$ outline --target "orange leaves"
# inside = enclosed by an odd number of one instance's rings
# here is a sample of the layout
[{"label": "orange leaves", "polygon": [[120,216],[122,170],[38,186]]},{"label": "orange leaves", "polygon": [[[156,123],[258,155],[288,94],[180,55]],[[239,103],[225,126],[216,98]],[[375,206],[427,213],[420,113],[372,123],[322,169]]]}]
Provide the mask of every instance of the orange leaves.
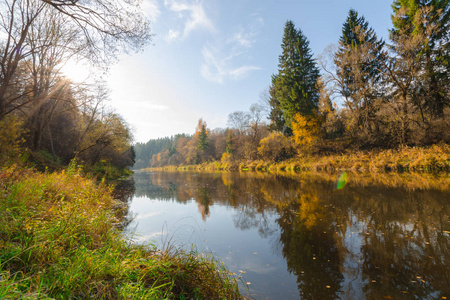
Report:
[{"label": "orange leaves", "polygon": [[294,118],[294,122],[292,124],[294,139],[295,143],[299,145],[308,147],[312,145],[319,137],[320,121],[316,115],[308,116],[304,116],[299,113],[297,113]]}]

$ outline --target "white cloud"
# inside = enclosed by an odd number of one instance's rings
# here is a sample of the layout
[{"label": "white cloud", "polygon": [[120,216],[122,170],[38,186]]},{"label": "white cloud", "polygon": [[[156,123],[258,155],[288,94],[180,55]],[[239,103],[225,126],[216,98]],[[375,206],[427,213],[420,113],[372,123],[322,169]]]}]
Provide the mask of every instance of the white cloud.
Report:
[{"label": "white cloud", "polygon": [[226,60],[218,58],[218,54],[216,49],[209,47],[203,47],[202,54],[205,61],[201,67],[201,73],[204,78],[208,80],[213,81],[220,83],[223,83],[224,78],[226,77],[226,73],[224,69],[226,66]]},{"label": "white cloud", "polygon": [[189,15],[184,25],[183,36],[185,37],[189,35],[193,31],[199,29],[205,29],[211,32],[215,32],[215,28],[212,22],[206,13],[201,2],[197,1],[193,2],[180,1],[172,0],[165,0],[164,2],[165,6],[174,12],[177,12],[180,18],[184,19],[184,12],[187,12]]},{"label": "white cloud", "polygon": [[205,79],[219,83],[223,83],[226,79],[238,80],[246,77],[252,71],[260,70],[260,67],[253,65],[238,63],[238,61],[245,61],[249,52],[256,41],[256,31],[240,29],[240,30],[229,36],[231,37],[224,39],[218,39],[214,45],[210,44],[203,47],[202,54],[204,61],[201,67],[201,74]]},{"label": "white cloud", "polygon": [[255,41],[254,38],[254,34],[244,32],[244,30],[242,30],[237,33],[234,34],[232,40],[238,44],[240,46],[244,48],[251,48]]},{"label": "white cloud", "polygon": [[179,31],[171,29],[170,29],[165,39],[166,39],[167,42],[170,42],[176,39],[179,35],[180,34]]},{"label": "white cloud", "polygon": [[161,13],[158,5],[156,0],[146,0],[142,2],[142,8],[144,13],[152,22],[156,22],[160,14]]},{"label": "white cloud", "polygon": [[262,69],[259,66],[249,63],[249,59],[252,57],[251,52],[254,45],[257,41],[257,38],[264,23],[257,13],[251,16],[247,24],[236,26],[233,31],[225,36],[216,36],[215,42],[203,46],[202,53],[204,62],[201,67],[201,73],[204,78],[211,81],[222,83],[228,80],[239,80],[245,78],[249,73]]},{"label": "white cloud", "polygon": [[231,53],[227,53],[228,48],[221,49],[213,46],[204,46],[202,52],[204,62],[201,67],[201,74],[205,79],[219,83],[223,83],[227,79],[239,80],[246,77],[249,72],[262,69],[257,66],[248,65],[244,65],[239,67],[232,67],[233,63],[233,60],[240,56],[246,52],[236,51],[231,51]]},{"label": "white cloud", "polygon": [[255,66],[250,66],[247,65],[231,70],[228,72],[231,77],[235,79],[239,79],[245,77],[249,72],[257,70],[259,70],[262,68]]}]

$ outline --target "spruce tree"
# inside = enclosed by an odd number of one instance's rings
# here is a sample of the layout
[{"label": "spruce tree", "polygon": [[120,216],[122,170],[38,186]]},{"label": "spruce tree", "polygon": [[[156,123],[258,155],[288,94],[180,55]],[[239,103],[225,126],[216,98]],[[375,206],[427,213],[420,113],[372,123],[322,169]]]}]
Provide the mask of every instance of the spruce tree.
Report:
[{"label": "spruce tree", "polygon": [[269,105],[271,106],[271,110],[269,114],[270,123],[269,127],[271,131],[274,131],[283,132],[285,128],[285,122],[283,118],[283,112],[280,107],[280,103],[276,96],[278,77],[277,75],[273,75],[272,78],[272,85],[270,86],[269,93]]},{"label": "spruce tree", "polygon": [[198,141],[197,148],[202,152],[203,152],[208,148],[209,144],[207,132],[205,124],[201,124],[201,129],[199,133],[198,134]]},{"label": "spruce tree", "polygon": [[304,116],[308,116],[317,111],[318,106],[319,94],[316,84],[319,77],[319,71],[310,49],[308,40],[303,34],[301,30],[297,30],[292,21],[287,21],[284,30],[284,35],[282,41],[282,53],[279,57],[279,62],[278,73],[275,83],[275,90],[276,99],[279,103],[279,107],[283,113],[283,117],[285,124],[288,128],[292,129],[292,123],[296,114],[299,113]]}]

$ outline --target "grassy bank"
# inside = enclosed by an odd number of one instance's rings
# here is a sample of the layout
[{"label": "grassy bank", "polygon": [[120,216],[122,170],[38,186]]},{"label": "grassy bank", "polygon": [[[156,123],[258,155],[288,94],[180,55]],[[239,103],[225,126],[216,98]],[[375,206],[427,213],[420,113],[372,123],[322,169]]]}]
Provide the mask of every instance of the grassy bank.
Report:
[{"label": "grassy bank", "polygon": [[215,261],[212,257],[193,252],[187,252],[169,248],[164,251],[159,251],[150,245],[135,245],[125,240],[116,228],[120,221],[119,216],[123,205],[111,198],[111,188],[102,182],[98,184],[79,175],[76,170],[58,172],[47,174],[14,166],[0,170],[0,299],[52,298],[61,299],[211,299],[234,299],[239,297],[236,281],[224,268],[222,264]]},{"label": "grassy bank", "polygon": [[164,170],[230,170],[277,171],[281,170],[288,171],[344,171],[375,172],[406,171],[450,171],[450,145],[436,145],[425,148],[407,148],[392,150],[382,150],[378,149],[367,151],[351,151],[345,153],[326,155],[318,155],[304,154],[300,156],[286,161],[276,162],[268,162],[259,160],[228,163],[220,162],[213,162],[189,166],[169,166],[147,169]]}]

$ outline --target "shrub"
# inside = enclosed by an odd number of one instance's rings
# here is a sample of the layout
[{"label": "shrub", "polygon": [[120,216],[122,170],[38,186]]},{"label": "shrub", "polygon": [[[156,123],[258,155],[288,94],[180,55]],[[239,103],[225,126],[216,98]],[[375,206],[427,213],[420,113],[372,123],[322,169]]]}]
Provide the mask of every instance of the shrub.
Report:
[{"label": "shrub", "polygon": [[294,156],[295,152],[291,139],[285,136],[279,132],[273,132],[267,137],[261,140],[260,145],[258,149],[258,153],[263,160],[274,161],[276,162],[288,159]]}]

